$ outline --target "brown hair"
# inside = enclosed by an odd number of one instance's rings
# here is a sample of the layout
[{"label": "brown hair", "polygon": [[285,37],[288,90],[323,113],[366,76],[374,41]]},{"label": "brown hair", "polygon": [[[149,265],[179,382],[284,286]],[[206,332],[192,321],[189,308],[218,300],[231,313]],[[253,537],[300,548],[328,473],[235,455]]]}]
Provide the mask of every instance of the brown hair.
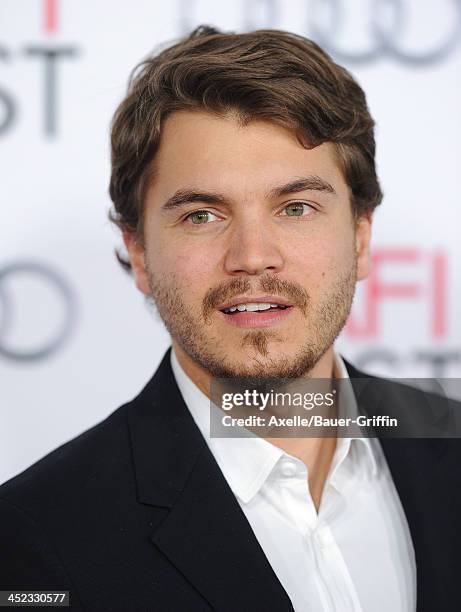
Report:
[{"label": "brown hair", "polygon": [[[283,31],[266,29],[241,34],[225,33],[208,26],[199,26],[190,35],[155,55],[150,56],[138,65],[131,74],[127,95],[116,110],[111,127],[111,157],[112,169],[109,190],[113,205],[108,217],[123,231],[133,232],[140,244],[144,244],[143,201],[150,179],[150,166],[159,145],[162,125],[168,115],[177,110],[205,110],[222,116],[232,112],[244,126],[254,119],[268,120],[295,131],[302,146],[313,147],[327,141],[335,143],[340,167],[351,192],[351,204],[356,217],[373,210],[381,202],[382,194],[376,173],[375,160],[374,122],[368,110],[364,92],[348,71],[337,64],[314,42],[299,35]],[[131,264],[116,251],[117,258],[125,269],[130,270]]]}]

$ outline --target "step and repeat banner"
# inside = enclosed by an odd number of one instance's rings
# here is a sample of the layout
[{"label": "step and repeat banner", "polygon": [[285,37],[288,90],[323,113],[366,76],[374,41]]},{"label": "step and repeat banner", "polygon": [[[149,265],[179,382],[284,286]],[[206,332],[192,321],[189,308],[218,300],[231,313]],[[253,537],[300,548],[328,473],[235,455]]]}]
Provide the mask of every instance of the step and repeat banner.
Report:
[{"label": "step and repeat banner", "polygon": [[113,254],[121,239],[108,221],[109,125],[113,110],[124,95],[130,70],[159,44],[171,41],[202,23],[237,31],[265,28],[286,29],[311,37],[354,73],[365,90],[377,125],[378,167],[385,197],[375,216],[371,276],[359,285],[351,317],[337,344],[342,354],[359,367],[379,375],[401,377],[461,377],[461,169],[461,1],[457,0],[239,0],[225,1],[187,0],[0,0],[0,483],[59,445],[105,417],[122,403],[132,398],[152,375],[170,341],[159,319],[149,311],[130,277],[120,269]]}]

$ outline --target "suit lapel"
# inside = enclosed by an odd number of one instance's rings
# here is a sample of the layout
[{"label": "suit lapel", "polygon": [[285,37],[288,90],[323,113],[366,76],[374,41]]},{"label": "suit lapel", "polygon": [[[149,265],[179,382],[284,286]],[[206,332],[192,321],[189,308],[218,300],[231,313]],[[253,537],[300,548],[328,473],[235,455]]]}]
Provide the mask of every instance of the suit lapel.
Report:
[{"label": "suit lapel", "polygon": [[183,400],[171,370],[169,348],[154,376],[135,400],[128,413],[136,477],[138,499],[141,503],[170,508],[167,518],[151,534],[151,540],[213,607],[220,610],[259,609],[293,610],[291,603],[262,550],[245,516]]}]

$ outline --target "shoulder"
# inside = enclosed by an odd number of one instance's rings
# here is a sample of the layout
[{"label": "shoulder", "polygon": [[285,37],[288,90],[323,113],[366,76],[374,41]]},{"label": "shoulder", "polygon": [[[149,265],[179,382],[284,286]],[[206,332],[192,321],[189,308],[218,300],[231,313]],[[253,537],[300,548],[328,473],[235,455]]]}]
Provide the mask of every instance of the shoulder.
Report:
[{"label": "shoulder", "polygon": [[104,483],[104,488],[114,486],[126,473],[130,455],[129,440],[126,413],[130,404],[124,404],[101,422],[54,450],[25,470],[0,486],[0,501],[12,507],[22,508],[33,516],[40,513],[46,507],[55,507],[60,504],[70,505],[75,500],[91,493]]},{"label": "shoulder", "polygon": [[461,451],[461,401],[452,398],[450,394],[459,395],[460,389],[450,389],[445,386],[443,379],[399,378],[386,378],[371,375],[356,368],[344,359],[358,403],[365,412],[378,415],[383,414],[398,419],[398,432],[390,437],[419,439],[442,438],[454,449]]},{"label": "shoulder", "polygon": [[77,544],[95,535],[100,528],[102,519],[114,508],[118,499],[123,504],[123,491],[132,490],[131,484],[132,480],[126,414],[129,404],[122,406],[103,421],[53,451],[24,471],[0,486],[0,539],[2,552],[0,556],[0,588],[50,590],[57,589],[70,591],[72,595],[72,609],[80,609],[79,597],[74,587],[69,566],[76,557]]},{"label": "shoulder", "polygon": [[[33,517],[51,524],[54,528],[53,520],[60,524],[65,516],[79,518],[78,513],[87,507],[88,513],[105,510],[116,502],[120,508],[128,503],[128,499],[132,499],[136,480],[134,471],[132,438],[134,425],[144,433],[146,452],[151,452],[153,436],[159,441],[161,434],[158,421],[154,416],[158,411],[151,410],[156,402],[162,407],[168,403],[174,393],[174,379],[169,368],[169,350],[153,376],[132,400],[122,405],[99,423],[51,452],[24,471],[0,486],[0,500],[23,510]],[[168,417],[169,409],[164,416]]]}]

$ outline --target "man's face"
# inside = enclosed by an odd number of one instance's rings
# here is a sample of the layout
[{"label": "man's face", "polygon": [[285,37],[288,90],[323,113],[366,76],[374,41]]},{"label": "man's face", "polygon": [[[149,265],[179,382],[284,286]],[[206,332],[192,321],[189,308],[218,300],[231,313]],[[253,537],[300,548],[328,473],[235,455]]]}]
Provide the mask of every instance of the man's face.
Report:
[{"label": "man's face", "polygon": [[358,225],[353,221],[348,188],[338,166],[333,144],[327,143],[310,150],[303,148],[291,131],[266,121],[255,121],[241,128],[234,117],[218,118],[210,113],[182,111],[171,114],[164,123],[160,147],[154,161],[154,176],[145,199],[145,251],[125,234],[138,289],[152,297],[173,340],[193,362],[215,376],[299,377],[308,373],[331,346],[344,324],[350,309],[357,279],[367,275],[370,218],[362,218]]}]

